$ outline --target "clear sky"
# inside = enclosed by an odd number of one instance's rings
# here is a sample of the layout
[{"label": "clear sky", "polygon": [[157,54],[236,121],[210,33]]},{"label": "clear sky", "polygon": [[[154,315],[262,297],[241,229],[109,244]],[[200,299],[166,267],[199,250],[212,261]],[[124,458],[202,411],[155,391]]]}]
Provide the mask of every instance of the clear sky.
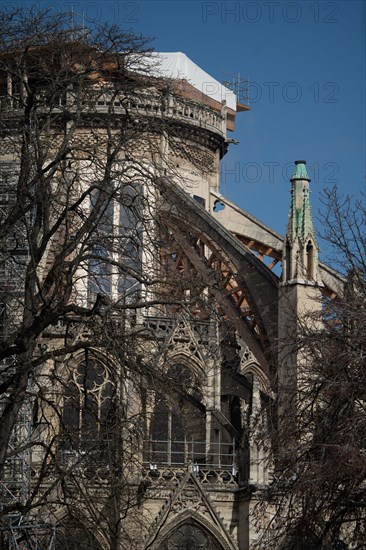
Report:
[{"label": "clear sky", "polygon": [[[239,145],[232,145],[222,164],[221,192],[278,231],[284,233],[287,220],[291,167],[295,159],[306,159],[311,180],[313,210],[315,214],[319,206],[319,191],[336,183],[342,192],[354,194],[365,189],[365,57],[366,1],[299,0],[295,1],[276,0],[232,1],[105,0],[100,2],[93,0],[38,1],[39,5],[83,13],[88,20],[108,20],[153,38],[152,45],[157,51],[183,52],[217,80],[230,80],[240,73],[241,78],[249,79],[250,112],[238,113],[236,131],[229,136],[239,141]],[[30,4],[3,0],[3,5]]]}]

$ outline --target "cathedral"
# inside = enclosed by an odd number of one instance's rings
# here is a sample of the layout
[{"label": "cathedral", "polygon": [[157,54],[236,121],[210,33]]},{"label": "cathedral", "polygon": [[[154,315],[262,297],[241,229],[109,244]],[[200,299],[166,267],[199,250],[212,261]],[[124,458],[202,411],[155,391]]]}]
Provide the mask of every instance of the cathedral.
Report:
[{"label": "cathedral", "polygon": [[[294,161],[286,235],[281,235],[220,194],[220,162],[229,148],[236,118],[250,109],[229,88],[216,81],[183,53],[159,53],[141,68],[104,58],[102,67],[94,60],[98,54],[70,41],[67,51],[69,68],[65,90],[47,82],[47,70],[59,64],[59,79],[63,78],[61,55],[44,47],[29,53],[23,65],[3,55],[0,71],[1,89],[0,165],[2,240],[1,330],[8,352],[3,356],[1,409],[6,421],[9,409],[16,418],[10,428],[0,487],[1,525],[1,549],[69,549],[84,548],[130,550],[248,550],[256,547],[272,511],[258,515],[260,494],[272,481],[275,465],[272,437],[280,423],[273,420],[280,413],[300,358],[294,353],[284,353],[281,344],[296,331],[297,317],[319,306],[321,296],[334,297],[343,290],[344,278],[319,261],[310,203],[310,183],[304,159]],[[90,64],[86,87],[78,88],[80,72]]]}]

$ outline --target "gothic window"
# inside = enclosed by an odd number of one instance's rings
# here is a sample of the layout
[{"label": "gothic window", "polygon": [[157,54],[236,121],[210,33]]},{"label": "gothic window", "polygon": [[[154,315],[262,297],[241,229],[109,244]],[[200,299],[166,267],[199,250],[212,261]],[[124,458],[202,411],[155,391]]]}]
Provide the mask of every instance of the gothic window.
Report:
[{"label": "gothic window", "polygon": [[102,453],[107,452],[109,441],[113,436],[112,432],[113,428],[113,387],[109,372],[105,365],[92,358],[87,358],[87,360],[79,364],[73,372],[66,389],[63,417],[65,432],[66,446],[75,450],[83,451],[95,449]]},{"label": "gothic window", "polygon": [[95,190],[91,197],[91,208],[96,208],[98,204],[98,210],[97,214],[98,218],[97,226],[94,232],[94,237],[91,241],[92,246],[91,257],[89,264],[89,299],[92,303],[95,299],[98,293],[110,296],[112,289],[112,274],[110,258],[113,248],[114,204],[114,199],[110,196],[106,198],[103,204],[99,203],[100,194],[99,190]]},{"label": "gothic window", "polygon": [[311,241],[309,241],[306,248],[307,258],[307,275],[308,279],[313,279],[314,277],[314,249],[313,245]]},{"label": "gothic window", "polygon": [[292,250],[290,245],[289,242],[286,242],[286,262],[285,266],[286,272],[284,276],[286,281],[291,280],[291,269],[292,257],[291,259],[292,254]]},{"label": "gothic window", "polygon": [[77,517],[70,517],[60,522],[57,527],[57,543],[56,547],[59,549],[68,550],[79,550],[83,548],[90,548],[94,550],[101,550],[101,547],[93,535],[92,529],[85,527]]},{"label": "gothic window", "polygon": [[121,294],[136,284],[136,280],[133,276],[133,272],[139,273],[141,269],[142,231],[142,226],[141,222],[142,216],[142,203],[143,189],[141,183],[135,182],[133,184],[123,185],[119,198],[119,232],[120,238],[119,255],[119,259],[122,265],[126,266],[126,272],[120,271],[118,281],[118,292]]},{"label": "gothic window", "polygon": [[207,532],[197,524],[194,521],[185,523],[174,530],[163,543],[159,546],[159,550],[222,550],[222,546],[216,541],[212,535]]},{"label": "gothic window", "polygon": [[119,221],[123,232],[127,232],[128,229],[135,230],[138,223],[141,219],[141,210],[142,186],[138,182],[133,184],[123,185],[119,198],[120,208]]},{"label": "gothic window", "polygon": [[[141,225],[142,201],[142,185],[135,182],[131,184],[120,183],[122,189],[111,188],[112,195],[105,200],[105,204],[97,206],[101,210],[98,214],[99,220],[94,233],[94,241],[91,252],[92,257],[89,263],[89,302],[95,301],[97,294],[104,294],[109,296],[116,292],[120,295],[131,287],[136,285],[136,279],[132,274],[141,272],[142,229]],[[92,209],[96,206],[100,191],[95,191],[91,198]]]},{"label": "gothic window", "polygon": [[191,369],[181,364],[175,364],[168,369],[166,376],[168,391],[166,395],[156,394],[155,405],[152,419],[150,447],[150,462],[174,466],[186,464],[190,461],[205,464],[205,458],[206,446],[205,442],[206,436],[205,416],[202,410],[202,395],[197,378]]}]

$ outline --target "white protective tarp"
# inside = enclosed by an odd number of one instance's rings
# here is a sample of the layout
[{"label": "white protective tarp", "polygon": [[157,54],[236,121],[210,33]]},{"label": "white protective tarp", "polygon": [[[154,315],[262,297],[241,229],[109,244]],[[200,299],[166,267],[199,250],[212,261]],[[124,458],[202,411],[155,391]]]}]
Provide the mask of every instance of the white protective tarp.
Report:
[{"label": "white protective tarp", "polygon": [[159,76],[175,79],[186,79],[191,85],[204,94],[217,101],[221,102],[225,100],[228,107],[236,112],[236,97],[233,92],[203,70],[190,59],[183,52],[156,52],[151,55],[151,60],[153,67],[153,73]]}]

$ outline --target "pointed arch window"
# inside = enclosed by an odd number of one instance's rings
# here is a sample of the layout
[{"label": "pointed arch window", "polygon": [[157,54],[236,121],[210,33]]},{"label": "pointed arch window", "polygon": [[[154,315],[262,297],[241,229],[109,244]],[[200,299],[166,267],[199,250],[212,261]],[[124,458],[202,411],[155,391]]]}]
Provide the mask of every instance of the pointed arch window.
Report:
[{"label": "pointed arch window", "polygon": [[307,269],[306,267],[307,274],[307,278],[310,279],[314,279],[314,248],[313,243],[309,240],[306,247],[307,263]]},{"label": "pointed arch window", "polygon": [[[143,195],[144,191],[142,183],[137,180],[128,182],[110,182],[110,195],[106,197],[104,202],[98,206],[99,219],[91,240],[91,247],[89,265],[88,292],[89,302],[93,303],[99,294],[116,297],[122,294],[132,286],[139,284],[134,275],[141,274],[141,269],[143,234]],[[91,196],[91,208],[96,208],[100,194],[100,190],[94,190]]]},{"label": "pointed arch window", "polygon": [[109,369],[101,362],[92,357],[86,357],[86,360],[78,364],[71,375],[66,388],[63,415],[63,422],[65,433],[66,447],[78,451],[85,451],[96,450],[102,455],[108,452],[108,444],[113,437],[114,419],[114,390]]},{"label": "pointed arch window", "polygon": [[286,256],[285,273],[285,281],[288,281],[292,279],[291,275],[292,265],[291,267],[292,259],[292,249],[290,244],[287,240],[286,244],[286,248],[285,252]]},{"label": "pointed arch window", "polygon": [[202,403],[202,394],[197,377],[190,368],[185,365],[178,363],[170,367],[166,372],[167,394],[157,393],[151,423],[149,453],[149,460],[154,463],[172,466],[177,466],[185,464],[189,461],[205,464],[206,442],[206,426]]},{"label": "pointed arch window", "polygon": [[174,530],[163,543],[159,546],[159,550],[222,550],[222,546],[217,542],[213,536],[196,523],[192,521],[185,523],[174,529]]}]

